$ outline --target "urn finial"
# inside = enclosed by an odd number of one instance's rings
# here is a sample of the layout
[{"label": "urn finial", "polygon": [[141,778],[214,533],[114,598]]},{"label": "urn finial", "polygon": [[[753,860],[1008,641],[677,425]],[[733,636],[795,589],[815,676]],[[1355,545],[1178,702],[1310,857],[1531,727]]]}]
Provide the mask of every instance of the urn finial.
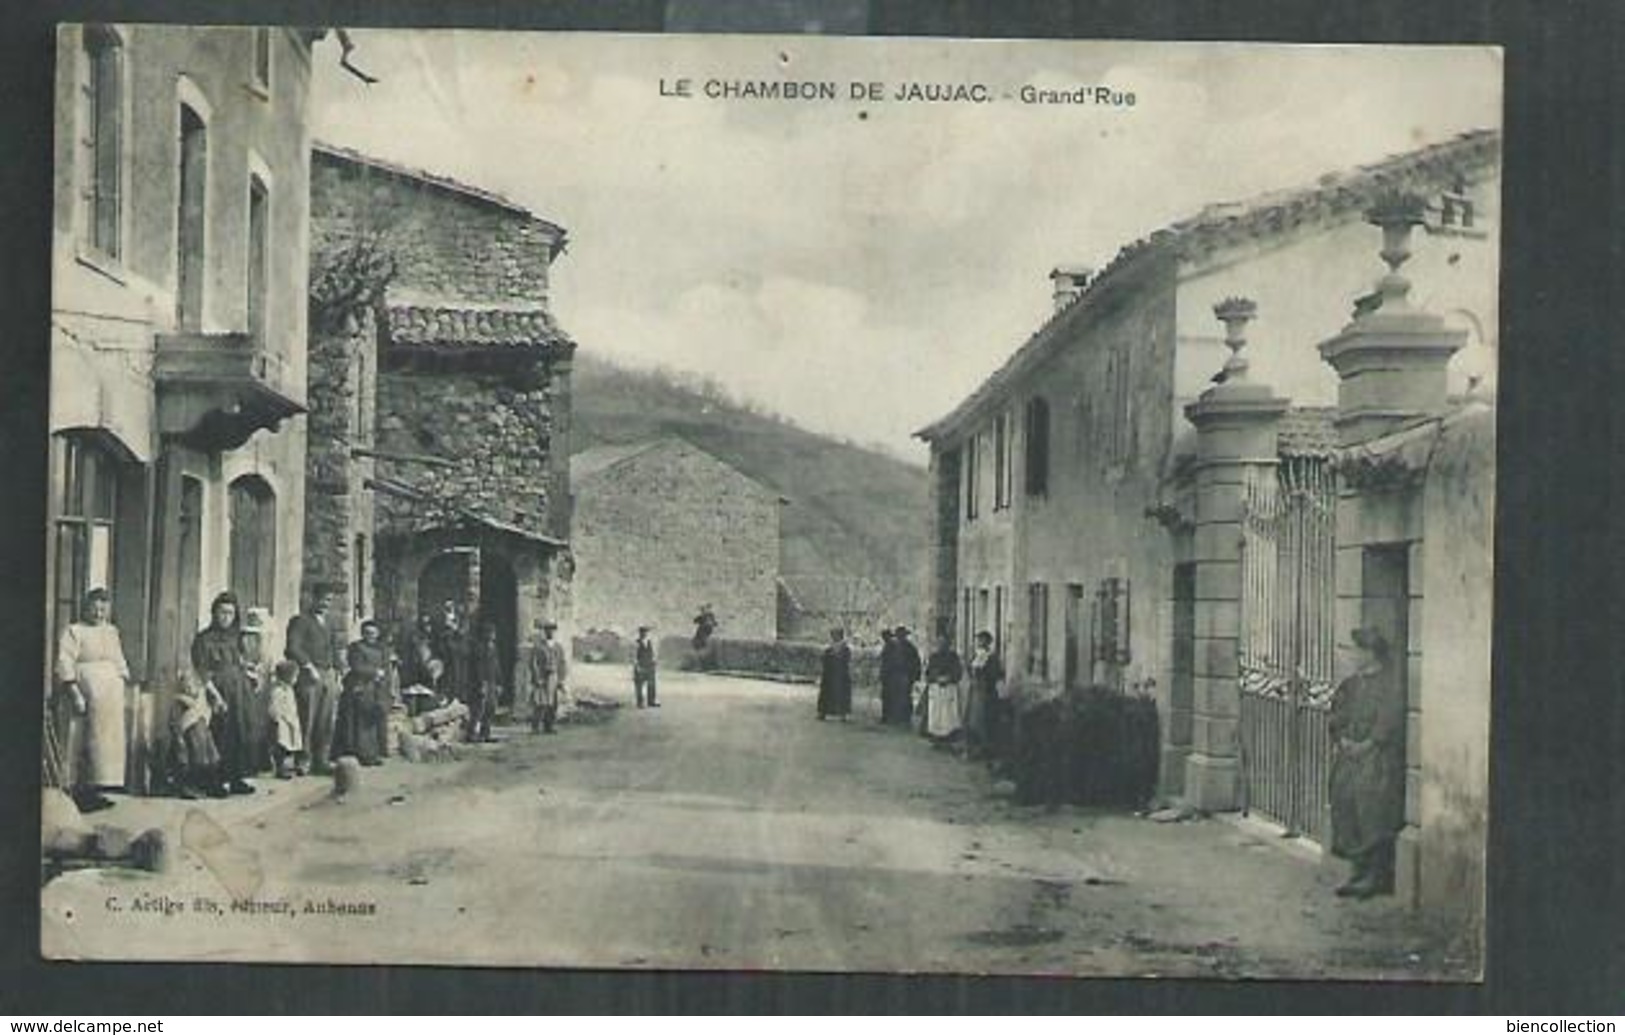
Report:
[{"label": "urn finial", "polygon": [[1225,299],[1214,306],[1214,315],[1226,326],[1224,343],[1231,353],[1216,380],[1226,383],[1245,380],[1249,364],[1243,353],[1246,343],[1246,326],[1256,316],[1257,308],[1256,303],[1250,299],[1232,296]]},{"label": "urn finial", "polygon": [[1403,308],[1408,305],[1407,297],[1412,284],[1398,270],[1411,256],[1410,239],[1413,228],[1424,223],[1425,203],[1419,195],[1395,190],[1385,193],[1368,208],[1365,214],[1368,222],[1382,229],[1383,243],[1380,255],[1389,270],[1378,280],[1376,304],[1368,311]]}]

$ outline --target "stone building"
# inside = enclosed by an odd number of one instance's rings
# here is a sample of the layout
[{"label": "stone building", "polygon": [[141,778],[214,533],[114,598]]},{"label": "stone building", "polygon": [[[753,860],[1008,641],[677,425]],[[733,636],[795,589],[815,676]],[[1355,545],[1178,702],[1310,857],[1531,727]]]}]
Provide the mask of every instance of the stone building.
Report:
[{"label": "stone building", "polygon": [[[50,445],[49,634],[54,639],[88,587],[107,586],[140,694],[132,703],[138,749],[163,733],[168,698],[213,595],[227,589],[270,614],[274,631],[296,606],[302,572],[305,423],[306,349],[308,226],[308,101],[314,32],[286,28],[65,25],[57,36]],[[149,774],[133,751],[130,784],[139,787]],[[281,651],[275,630],[268,649]]]},{"label": "stone building", "polygon": [[884,595],[872,581],[862,576],[797,573],[787,573],[780,578],[778,586],[778,635],[781,640],[824,643],[833,628],[840,628],[859,643],[879,643],[881,629],[899,624]]},{"label": "stone building", "polygon": [[[1369,495],[1342,474],[1356,446],[1388,455],[1385,436],[1450,421],[1463,403],[1487,399],[1495,371],[1499,134],[1480,131],[1243,203],[1213,206],[1124,249],[1098,276],[1072,266],[1054,271],[1056,313],[974,394],[920,434],[932,445],[933,535],[930,602],[934,625],[966,644],[976,628],[996,634],[1018,695],[1040,697],[1092,682],[1155,696],[1162,721],[1163,792],[1207,810],[1249,809],[1313,840],[1325,837],[1326,705],[1334,679],[1333,641],[1359,623],[1381,625],[1410,660],[1412,821],[1433,801],[1434,858],[1424,866],[1413,851],[1407,895],[1420,905],[1418,873],[1462,873],[1475,835],[1441,834],[1444,794],[1482,805],[1487,682],[1431,684],[1417,660],[1438,653],[1488,658],[1487,536],[1482,528],[1421,568],[1419,517],[1426,504]],[[1418,588],[1448,566],[1477,572],[1465,585],[1485,593],[1471,622],[1420,620]],[[1446,729],[1422,723],[1419,702],[1430,693],[1465,693]],[[1378,236],[1369,221],[1383,222],[1383,259],[1406,266],[1404,292],[1386,278],[1372,292]],[[1482,892],[1470,879],[1431,904],[1444,912]],[[1430,754],[1423,733],[1431,730],[1455,746]],[[1458,602],[1462,589],[1440,583],[1435,596]],[[1473,471],[1482,497],[1493,469]],[[1413,225],[1422,230],[1413,246],[1399,243]],[[1480,520],[1456,514],[1436,526]]]},{"label": "stone building", "polygon": [[548,311],[549,267],[565,247],[566,231],[504,198],[465,184],[324,144],[312,153],[311,202],[313,225],[311,442],[305,566],[307,588],[323,583],[340,589],[341,610],[351,619],[375,615],[394,633],[451,599],[469,620],[495,625],[508,673],[543,618],[569,623],[571,359],[575,346]]},{"label": "stone building", "polygon": [[691,636],[693,619],[702,604],[710,603],[719,620],[719,635],[733,639],[774,640],[780,548],[780,507],[787,502],[778,493],[696,446],[677,438],[663,438],[626,445],[603,445],[575,455],[570,466],[575,490],[572,545],[578,570],[575,592],[577,626],[584,631],[610,631],[633,636],[639,624],[650,624],[665,635]]}]

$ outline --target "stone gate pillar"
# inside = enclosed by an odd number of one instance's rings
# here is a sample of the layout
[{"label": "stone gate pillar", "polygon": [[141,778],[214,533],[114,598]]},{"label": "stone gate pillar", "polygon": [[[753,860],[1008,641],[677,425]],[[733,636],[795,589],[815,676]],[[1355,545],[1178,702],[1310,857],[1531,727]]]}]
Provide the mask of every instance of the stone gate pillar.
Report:
[{"label": "stone gate pillar", "polygon": [[[1419,903],[1422,867],[1422,802],[1428,760],[1421,753],[1425,691],[1421,678],[1427,625],[1423,623],[1426,554],[1437,548],[1447,558],[1458,546],[1448,540],[1428,544],[1424,520],[1423,470],[1384,469],[1383,460],[1365,454],[1380,438],[1444,415],[1449,409],[1447,380],[1450,358],[1467,343],[1467,331],[1451,328],[1442,317],[1415,306],[1409,299],[1410,283],[1400,270],[1410,256],[1412,230],[1423,223],[1424,202],[1414,195],[1389,194],[1371,207],[1365,218],[1383,231],[1381,258],[1388,268],[1372,293],[1357,301],[1352,321],[1318,350],[1339,377],[1337,426],[1342,455],[1337,521],[1336,583],[1338,588],[1337,637],[1345,642],[1355,625],[1397,626],[1405,641],[1393,644],[1407,692],[1405,826],[1397,838],[1396,891],[1400,901],[1412,906]],[[1402,600],[1393,600],[1392,570],[1372,584],[1365,565],[1370,548],[1403,552]],[[1403,623],[1393,622],[1393,608],[1404,607]]]},{"label": "stone gate pillar", "polygon": [[1256,314],[1256,304],[1249,299],[1229,298],[1213,309],[1226,328],[1225,345],[1232,351],[1215,386],[1206,391],[1184,411],[1198,432],[1196,515],[1192,559],[1195,565],[1195,657],[1191,752],[1186,763],[1185,797],[1191,806],[1210,811],[1232,810],[1238,806],[1239,754],[1238,750],[1240,595],[1242,517],[1248,476],[1254,469],[1276,467],[1278,421],[1290,403],[1266,386],[1247,379],[1245,326]]}]

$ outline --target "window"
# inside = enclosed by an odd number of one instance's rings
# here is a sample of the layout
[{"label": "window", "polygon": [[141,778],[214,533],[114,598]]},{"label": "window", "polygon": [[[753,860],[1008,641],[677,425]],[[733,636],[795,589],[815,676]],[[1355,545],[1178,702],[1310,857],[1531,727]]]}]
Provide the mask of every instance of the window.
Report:
[{"label": "window", "polygon": [[993,650],[1003,658],[1005,641],[1005,588],[1001,585],[994,588],[994,599],[993,622],[991,630],[994,639]]},{"label": "window", "polygon": [[1042,496],[1047,494],[1049,466],[1049,408],[1045,399],[1037,397],[1029,401],[1026,408],[1024,433],[1025,445],[1025,491],[1028,496]]},{"label": "window", "polygon": [[110,28],[87,25],[83,31],[82,58],[80,63],[77,131],[81,161],[80,180],[83,242],[96,252],[117,259],[121,254],[121,217],[123,101],[123,63],[119,38]]},{"label": "window", "polygon": [[1048,662],[1049,649],[1048,632],[1048,586],[1044,583],[1031,583],[1028,588],[1028,646],[1027,673],[1040,679],[1047,679],[1049,675]]},{"label": "window", "polygon": [[253,30],[253,84],[265,91],[269,91],[271,68],[271,28],[261,27]]},{"label": "window", "polygon": [[53,575],[53,638],[75,618],[81,600],[88,590],[99,587],[110,590],[114,569],[114,529],[118,505],[116,462],[112,454],[89,438],[78,435],[63,436],[56,479],[55,568]]},{"label": "window", "polygon": [[229,487],[230,548],[228,583],[244,608],[259,607],[274,611],[274,591],[276,568],[276,518],[274,493],[264,479],[254,475],[245,475],[233,481]]},{"label": "window", "polygon": [[266,323],[266,302],[268,287],[268,219],[269,193],[263,181],[257,176],[251,174],[249,182],[247,282],[247,316],[250,339],[256,346],[263,347],[267,342]]},{"label": "window", "polygon": [[1093,660],[1106,665],[1109,673],[1131,662],[1131,609],[1130,584],[1127,579],[1113,577],[1102,580],[1096,591],[1093,645]]},{"label": "window", "polygon": [[1005,416],[1001,415],[995,419],[993,437],[995,474],[994,497],[994,510],[998,511],[1008,506],[1008,500],[1006,490],[1007,462],[1007,424]]},{"label": "window", "polygon": [[974,633],[975,620],[973,591],[966,587],[962,592],[962,611],[959,634],[960,651],[962,656],[968,656],[970,643]]},{"label": "window", "polygon": [[1103,409],[1104,425],[1099,431],[1104,444],[1105,461],[1109,464],[1120,464],[1129,460],[1133,450],[1133,418],[1130,358],[1129,348],[1121,344],[1112,348],[1108,356],[1105,384],[1108,395],[1107,404]]},{"label": "window", "polygon": [[978,478],[980,435],[972,435],[966,443],[964,460],[965,518],[967,523],[976,519],[978,515],[978,497],[979,493]]},{"label": "window", "polygon": [[182,104],[180,114],[180,141],[178,167],[177,214],[177,317],[180,328],[185,331],[201,331],[205,272],[205,233],[207,154],[207,132],[204,120],[191,106]]},{"label": "window", "polygon": [[365,534],[357,533],[354,538],[353,568],[354,574],[354,584],[352,588],[353,611],[358,622],[367,617],[368,594],[367,545],[367,538]]}]

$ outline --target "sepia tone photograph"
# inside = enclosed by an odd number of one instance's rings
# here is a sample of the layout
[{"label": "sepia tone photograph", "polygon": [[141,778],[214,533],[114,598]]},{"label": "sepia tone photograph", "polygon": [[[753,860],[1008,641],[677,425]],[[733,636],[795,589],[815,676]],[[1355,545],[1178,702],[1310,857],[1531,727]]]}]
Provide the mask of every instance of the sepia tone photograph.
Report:
[{"label": "sepia tone photograph", "polygon": [[1502,66],[1497,48],[598,34],[72,23],[56,39],[47,630],[42,660],[42,953],[57,959],[1475,982],[1482,977],[1489,767]]}]

